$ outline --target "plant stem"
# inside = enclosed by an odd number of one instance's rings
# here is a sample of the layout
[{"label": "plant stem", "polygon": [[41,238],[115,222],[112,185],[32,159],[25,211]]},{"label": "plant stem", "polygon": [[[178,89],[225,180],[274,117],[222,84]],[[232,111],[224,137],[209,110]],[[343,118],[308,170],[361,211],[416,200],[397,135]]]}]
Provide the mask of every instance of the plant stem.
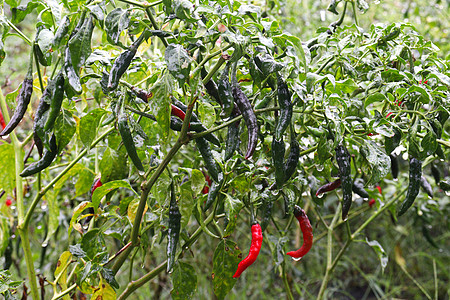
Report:
[{"label": "plant stem", "polygon": [[286,294],[286,298],[290,300],[294,300],[291,289],[289,285],[288,278],[287,280],[286,264],[287,263],[283,262],[282,267],[282,277],[285,288]]},{"label": "plant stem", "polygon": [[28,45],[32,46],[32,41],[20,30],[15,26],[12,22],[5,18],[9,26],[15,30],[24,41],[28,43]]},{"label": "plant stem", "polygon": [[[157,24],[155,19],[149,7],[146,7],[145,10],[151,22],[153,27],[155,30],[159,30],[158,24]],[[160,37],[161,40],[165,47],[169,46],[168,45],[168,44],[164,37]],[[128,1],[130,0],[126,0]]]}]

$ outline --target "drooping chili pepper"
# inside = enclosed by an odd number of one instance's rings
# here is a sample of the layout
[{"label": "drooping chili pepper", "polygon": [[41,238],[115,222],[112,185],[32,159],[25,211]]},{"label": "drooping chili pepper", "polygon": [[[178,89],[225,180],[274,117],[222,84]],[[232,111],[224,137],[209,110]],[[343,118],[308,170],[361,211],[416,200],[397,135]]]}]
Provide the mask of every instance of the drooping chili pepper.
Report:
[{"label": "drooping chili pepper", "polygon": [[175,261],[176,256],[176,252],[177,246],[179,239],[181,224],[181,214],[176,201],[175,190],[174,184],[172,181],[171,186],[171,197],[169,209],[169,218],[167,250],[167,272],[171,272]]},{"label": "drooping chili pepper", "polygon": [[303,238],[303,243],[300,249],[293,251],[287,252],[286,254],[298,260],[300,259],[309,252],[313,243],[313,236],[312,227],[308,218],[306,214],[303,209],[296,205],[294,208],[294,215],[297,219],[299,223],[302,232]]},{"label": "drooping chili pepper", "polygon": [[195,139],[196,144],[199,151],[202,156],[207,170],[212,179],[216,182],[219,182],[219,172],[221,172],[221,168],[220,167],[214,159],[210,146],[206,139],[202,137]]},{"label": "drooping chili pepper", "polygon": [[212,182],[208,174],[204,173],[205,179],[205,185],[203,189],[202,190],[202,194],[208,194],[210,187],[212,183]]},{"label": "drooping chili pepper", "polygon": [[172,116],[176,116],[177,117],[183,121],[184,121],[185,117],[185,112],[181,110],[181,109],[176,106],[172,104],[171,107],[171,114]]},{"label": "drooping chili pepper", "polygon": [[425,238],[429,244],[433,246],[433,247],[438,249],[439,247],[431,236],[427,225],[426,224],[422,224],[422,233]]},{"label": "drooping chili pepper", "polygon": [[4,270],[8,270],[12,264],[13,260],[12,258],[13,248],[12,238],[11,236],[8,240],[8,244],[4,252],[4,263],[3,268]]},{"label": "drooping chili pepper", "polygon": [[152,93],[150,92],[146,92],[145,90],[138,88],[134,86],[131,88],[132,92],[134,92],[138,98],[142,100],[146,103],[148,103],[148,99],[152,96]]},{"label": "drooping chili pepper", "polygon": [[296,135],[293,126],[291,126],[290,148],[290,151],[287,159],[285,165],[285,171],[284,182],[288,181],[295,172],[296,171],[300,156],[300,147],[296,139]]},{"label": "drooping chili pepper", "polygon": [[33,91],[33,49],[30,56],[30,60],[27,73],[23,82],[16,101],[16,107],[14,113],[9,122],[0,133],[0,136],[4,136],[12,132],[17,126],[23,118],[30,102]]},{"label": "drooping chili pepper", "polygon": [[382,194],[382,189],[380,185],[377,185],[375,188],[380,192],[378,193]]},{"label": "drooping chili pepper", "polygon": [[[206,90],[208,94],[209,94],[211,98],[221,105],[222,105],[221,99],[220,98],[218,89],[217,84],[212,80],[214,79],[210,79],[205,85]],[[202,79],[204,79],[207,75],[208,74],[207,71],[203,68],[202,67],[201,74]]]},{"label": "drooping chili pepper", "polygon": [[130,47],[129,49],[121,53],[115,60],[111,68],[108,79],[108,83],[107,87],[108,91],[114,90],[118,87],[119,81],[122,76],[126,71],[130,65],[140,45],[143,41],[146,34],[143,32]]},{"label": "drooping chili pepper", "polygon": [[245,159],[249,159],[253,154],[256,148],[258,135],[259,130],[255,113],[248,98],[242,90],[237,82],[236,73],[236,62],[233,66],[232,77],[232,91],[234,100],[238,107],[242,115],[248,130],[248,144]]},{"label": "drooping chili pepper", "polygon": [[52,43],[53,47],[58,48],[61,46],[62,41],[67,34],[68,34],[70,27],[70,20],[68,16],[67,15],[63,17],[57,30],[55,33]]},{"label": "drooping chili pepper", "polygon": [[140,159],[137,153],[136,149],[131,132],[128,125],[128,118],[127,114],[122,112],[119,116],[118,121],[118,126],[119,132],[128,155],[135,166],[139,171],[144,171],[144,168]]},{"label": "drooping chili pepper", "polygon": [[431,172],[437,186],[439,184],[441,177],[440,172],[436,165],[433,162],[431,165]]},{"label": "drooping chili pepper", "polygon": [[101,177],[97,178],[96,178],[93,183],[90,190],[90,196],[92,199],[92,196],[95,190],[99,187],[103,185],[101,181]]},{"label": "drooping chili pepper", "polygon": [[262,206],[262,215],[261,228],[262,232],[264,232],[269,224],[271,220],[272,215],[273,203],[276,200],[272,201],[269,198],[266,202],[265,200]]},{"label": "drooping chili pepper", "polygon": [[75,69],[73,65],[71,54],[69,48],[70,47],[66,47],[65,54],[65,60],[63,68],[64,72],[65,80],[66,85],[65,86],[70,93],[79,94],[81,94],[82,90],[82,88],[79,76]]},{"label": "drooping chili pepper", "polygon": [[374,199],[370,199],[370,202],[369,200],[368,204],[371,209],[376,202],[376,200]]},{"label": "drooping chili pepper", "polygon": [[222,108],[221,117],[228,117],[233,112],[234,104],[234,100],[232,92],[231,85],[229,79],[229,75],[230,63],[227,63],[220,78],[218,82],[218,93],[222,104]]},{"label": "drooping chili pepper", "polygon": [[255,262],[259,254],[260,250],[262,246],[263,237],[261,227],[258,223],[256,223],[252,225],[251,229],[252,235],[252,239],[250,248],[249,253],[238,265],[238,267],[234,275],[233,274],[233,278],[239,278],[244,271],[251,265]]},{"label": "drooping chili pepper", "polygon": [[219,172],[218,177],[218,182],[214,182],[212,183],[208,193],[207,198],[205,205],[205,210],[209,209],[214,202],[223,186],[224,182],[224,176],[223,172]]},{"label": "drooping chili pepper", "polygon": [[[228,127],[226,145],[225,153],[224,158],[225,161],[229,160],[234,154],[234,152],[238,149],[239,149],[240,140],[239,135],[239,131],[240,119],[232,124]],[[231,115],[230,114],[230,119],[232,119],[240,115],[239,109],[235,106],[234,108]]]},{"label": "drooping chili pepper", "polygon": [[275,136],[277,140],[280,140],[282,136],[287,128],[291,123],[292,116],[293,112],[293,105],[291,99],[291,94],[289,90],[287,85],[281,76],[277,73],[278,83],[277,82],[278,88],[277,87],[278,96],[278,104],[280,108],[280,114],[278,118],[276,127],[275,132]]},{"label": "drooping chili pepper", "polygon": [[364,182],[361,180],[357,180],[353,183],[352,187],[352,191],[358,195],[363,198],[367,198],[370,196],[364,188]]},{"label": "drooping chili pepper", "polygon": [[0,133],[6,126],[6,124],[4,120],[2,112],[0,110]]},{"label": "drooping chili pepper", "polygon": [[55,135],[52,135],[49,142],[49,148],[45,148],[42,158],[38,161],[30,165],[26,168],[24,169],[20,175],[22,177],[27,177],[37,173],[41,171],[50,166],[53,161],[57,155],[58,153],[57,145]]},{"label": "drooping chili pepper", "polygon": [[421,186],[423,190],[427,193],[430,198],[433,198],[434,192],[433,194],[433,190],[430,184],[426,178],[422,175],[420,181]]},{"label": "drooping chili pepper", "polygon": [[439,187],[444,191],[450,191],[450,180],[445,180],[447,181],[442,181],[439,183]]},{"label": "drooping chili pepper", "polygon": [[[191,121],[189,127],[189,129],[194,131],[197,132],[202,132],[207,130],[200,121],[196,114],[192,111],[191,117]],[[207,134],[203,137],[212,143],[217,146],[221,146],[221,144],[217,137],[212,133]],[[172,104],[181,110],[180,114],[182,113],[186,113],[187,109],[187,106],[178,100],[177,101],[174,97],[174,104]],[[180,129],[181,131],[181,126]]]},{"label": "drooping chili pepper", "polygon": [[[95,179],[90,189],[89,193],[89,197],[92,202],[92,197],[96,189],[103,185],[101,181],[101,177],[99,177]],[[91,214],[92,215],[94,215],[94,208],[92,207],[88,207],[86,210],[86,211],[89,216],[87,216],[84,220],[83,224],[88,224],[92,218]]]},{"label": "drooping chili pepper", "polygon": [[409,165],[409,181],[407,193],[405,200],[401,203],[400,208],[398,212],[398,216],[403,215],[413,204],[419,192],[420,188],[420,183],[422,175],[422,162],[415,158],[411,158]]},{"label": "drooping chili pepper", "polygon": [[342,219],[346,221],[350,207],[352,203],[352,184],[351,171],[350,156],[347,149],[344,145],[340,144],[335,149],[336,156],[336,160],[338,165],[340,174],[339,174],[341,181],[341,185],[343,193],[342,212]]},{"label": "drooping chili pepper", "polygon": [[327,192],[332,191],[340,187],[341,185],[341,180],[340,178],[332,182],[326,184],[322,186],[317,189],[316,196],[317,196],[323,193]]},{"label": "drooping chili pepper", "polygon": [[55,84],[56,84],[55,90],[51,101],[49,114],[48,115],[47,120],[44,127],[44,131],[48,131],[53,128],[56,119],[60,113],[62,104],[64,97],[64,77],[61,71],[56,78]]},{"label": "drooping chili pepper", "polygon": [[389,155],[391,162],[391,172],[394,179],[398,178],[399,168],[398,158],[396,154],[392,153]]},{"label": "drooping chili pepper", "polygon": [[285,182],[285,167],[284,163],[285,149],[285,145],[283,139],[279,140],[278,140],[274,137],[273,136],[272,145],[272,158],[275,171],[275,178],[276,186],[280,189]]},{"label": "drooping chili pepper", "polygon": [[44,128],[50,106],[51,100],[55,91],[55,80],[49,80],[47,85],[43,93],[35,113],[33,127],[33,138],[36,146],[40,155],[42,156],[43,150],[44,148],[42,140],[45,136]]}]

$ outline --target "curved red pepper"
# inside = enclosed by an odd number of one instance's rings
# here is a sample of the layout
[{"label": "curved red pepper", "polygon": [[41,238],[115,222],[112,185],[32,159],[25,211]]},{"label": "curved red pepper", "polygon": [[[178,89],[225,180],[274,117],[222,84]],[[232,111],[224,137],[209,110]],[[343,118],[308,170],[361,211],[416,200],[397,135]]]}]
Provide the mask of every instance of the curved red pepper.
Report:
[{"label": "curved red pepper", "polygon": [[207,194],[209,193],[209,189],[212,183],[211,178],[210,180],[209,174],[208,176],[205,172],[204,174],[206,183],[202,191],[203,194]]},{"label": "curved red pepper", "polygon": [[101,178],[96,178],[98,179],[94,180],[94,182],[92,186],[90,191],[91,193],[91,198],[94,192],[98,187],[102,186]]},{"label": "curved red pepper", "polygon": [[251,229],[252,235],[252,240],[250,250],[248,256],[242,260],[239,264],[236,272],[233,276],[233,278],[239,278],[242,273],[243,272],[252,264],[254,263],[256,259],[259,254],[262,244],[263,238],[261,226],[257,223],[252,225]]},{"label": "curved red pepper", "polygon": [[185,117],[185,113],[181,109],[176,106],[172,104],[171,105],[171,115],[174,116],[178,117],[179,118],[184,121]]},{"label": "curved red pepper", "polygon": [[4,131],[3,130],[6,126],[6,124],[3,117],[1,110],[0,112],[0,131]]},{"label": "curved red pepper", "polygon": [[320,187],[319,188],[316,193],[316,197],[317,196],[323,193],[328,192],[340,187],[341,183],[341,182],[340,178],[332,182],[326,184]]},{"label": "curved red pepper", "polygon": [[308,218],[306,214],[303,209],[296,205],[294,208],[294,215],[299,222],[300,226],[303,236],[303,244],[300,249],[286,253],[288,255],[296,259],[300,259],[309,252],[313,243],[313,238],[312,227]]}]

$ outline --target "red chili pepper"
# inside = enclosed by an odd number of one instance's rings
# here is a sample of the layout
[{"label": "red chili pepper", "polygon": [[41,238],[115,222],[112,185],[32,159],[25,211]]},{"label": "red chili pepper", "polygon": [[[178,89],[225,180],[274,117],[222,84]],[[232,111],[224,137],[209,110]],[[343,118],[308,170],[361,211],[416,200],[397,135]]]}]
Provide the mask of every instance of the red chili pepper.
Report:
[{"label": "red chili pepper", "polygon": [[233,278],[239,278],[242,273],[243,272],[252,264],[254,263],[258,256],[262,245],[263,237],[261,227],[258,223],[254,223],[251,228],[252,236],[252,240],[250,250],[248,256],[242,260],[239,264],[236,272],[233,276]]},{"label": "red chili pepper", "polygon": [[[391,112],[387,114],[386,117],[387,118],[393,114],[393,112]],[[392,117],[394,117],[393,115]]]},{"label": "red chili pepper", "polygon": [[378,133],[368,133],[367,136],[374,136],[378,135]]},{"label": "red chili pepper", "polygon": [[371,209],[372,207],[375,203],[376,202],[375,199],[370,199],[370,202],[369,200],[368,204]]},{"label": "red chili pepper", "polygon": [[179,118],[184,121],[185,117],[185,113],[179,108],[172,104],[171,107],[171,115],[175,116]]},{"label": "red chili pepper", "polygon": [[301,230],[303,235],[303,244],[300,249],[286,253],[288,255],[296,259],[300,259],[309,252],[313,243],[313,238],[312,227],[308,218],[306,214],[303,209],[296,205],[294,208],[294,215],[297,219],[300,225]]},{"label": "red chili pepper", "polygon": [[341,183],[341,182],[340,178],[330,183],[328,183],[320,187],[319,188],[316,193],[316,197],[317,196],[323,193],[328,192],[340,187]]},{"label": "red chili pepper", "polygon": [[203,189],[202,192],[204,194],[208,194],[209,192],[209,187],[211,186],[212,182],[209,176],[205,173],[204,173],[206,184]]},{"label": "red chili pepper", "polygon": [[3,117],[1,110],[0,112],[0,131],[4,131],[3,130],[6,126],[6,124]]},{"label": "red chili pepper", "polygon": [[380,186],[378,185],[377,184],[376,189],[378,189],[379,193],[382,194],[382,190]]},{"label": "red chili pepper", "polygon": [[8,198],[8,200],[7,198],[5,202],[6,206],[8,206],[8,207],[12,205],[12,200]]},{"label": "red chili pepper", "polygon": [[98,179],[94,180],[94,182],[92,186],[90,191],[91,193],[91,198],[94,192],[98,187],[102,186],[101,178],[96,178]]},{"label": "red chili pepper", "polygon": [[[426,84],[428,83],[428,80],[425,80],[423,83]],[[422,84],[422,79],[421,81],[420,79],[419,84]]]}]

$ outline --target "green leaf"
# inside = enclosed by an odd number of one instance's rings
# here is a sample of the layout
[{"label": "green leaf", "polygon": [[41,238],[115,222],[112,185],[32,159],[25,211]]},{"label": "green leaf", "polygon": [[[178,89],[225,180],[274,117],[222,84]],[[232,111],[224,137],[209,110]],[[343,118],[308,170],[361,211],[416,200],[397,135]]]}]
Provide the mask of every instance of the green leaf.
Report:
[{"label": "green leaf", "polygon": [[42,65],[46,66],[50,66],[51,65],[53,49],[52,50],[54,36],[53,32],[45,28],[41,30],[40,30],[38,36],[36,40],[38,46],[37,50],[39,55],[37,56],[41,58],[39,61]]},{"label": "green leaf", "polygon": [[380,264],[382,268],[382,272],[384,272],[385,266],[386,268],[388,262],[388,258],[387,254],[384,249],[379,243],[379,242],[375,240],[373,241],[369,241],[367,237],[366,239],[366,243],[375,251],[377,255],[380,260]]},{"label": "green leaf", "polygon": [[194,6],[192,2],[187,0],[172,0],[173,2],[172,7],[176,16],[180,19],[183,20],[191,21],[192,22],[197,20],[193,18],[192,19]]},{"label": "green leaf", "polygon": [[78,173],[79,177],[75,185],[75,188],[76,192],[75,197],[78,197],[90,191],[91,186],[95,178],[94,174],[91,170],[87,168],[82,168]]},{"label": "green leaf", "polygon": [[224,194],[226,195],[225,199],[224,208],[226,217],[228,221],[226,228],[224,232],[224,236],[227,237],[232,234],[236,226],[237,222],[237,217],[243,205],[242,201],[239,200],[232,197],[228,194]]},{"label": "green leaf", "polygon": [[74,118],[71,112],[67,110],[63,109],[61,113],[56,120],[55,125],[55,135],[57,143],[58,149],[60,151],[69,143],[76,131],[76,123]]},{"label": "green leaf", "polygon": [[128,173],[127,162],[126,156],[124,151],[116,151],[110,148],[107,148],[104,153],[99,165],[100,172],[102,177],[101,178],[102,182],[107,182],[112,180],[116,180],[126,178]]},{"label": "green leaf", "polygon": [[366,99],[364,103],[364,108],[368,108],[366,107],[373,103],[380,103],[386,101],[387,101],[387,99],[385,95],[377,92],[377,93],[372,94],[368,97]]},{"label": "green leaf", "polygon": [[413,85],[415,86],[411,86],[408,90],[408,93],[412,93],[416,92],[420,94],[421,96],[418,98],[420,102],[426,104],[433,100],[432,96],[423,88],[419,86]]},{"label": "green leaf", "polygon": [[86,256],[92,260],[96,255],[99,252],[101,252],[102,244],[100,237],[101,237],[99,228],[95,228],[85,233],[87,234],[84,234],[81,240],[81,248],[86,254]]},{"label": "green leaf", "polygon": [[434,154],[438,146],[438,144],[436,140],[437,138],[435,133],[431,130],[427,132],[427,133],[424,137],[421,142],[421,146],[423,149],[424,155],[422,156],[426,157],[431,155]]},{"label": "green leaf", "polygon": [[71,54],[72,64],[76,71],[77,72],[84,64],[86,60],[90,55],[92,51],[91,47],[91,43],[92,35],[94,27],[94,19],[91,15],[86,18],[83,24],[76,34],[71,37],[68,43],[69,50]]},{"label": "green leaf", "polygon": [[387,175],[390,171],[390,158],[381,150],[377,144],[371,141],[366,140],[364,144],[360,148],[361,153],[368,163],[370,171],[366,173],[371,174],[371,176],[367,184],[373,184],[377,183]]},{"label": "green leaf", "polygon": [[213,259],[213,271],[212,276],[214,288],[214,292],[218,299],[224,299],[225,297],[233,287],[237,280],[232,277],[236,270],[239,263],[241,259],[242,254],[236,243],[230,240],[222,240],[218,245],[214,252]]},{"label": "green leaf", "polygon": [[173,269],[172,278],[173,288],[171,294],[172,299],[192,299],[193,296],[197,288],[197,276],[194,268],[189,264],[178,261],[175,265]]},{"label": "green leaf", "polygon": [[[92,203],[89,201],[84,201],[75,207],[73,212],[72,217],[69,224],[68,235],[70,236],[73,226],[76,222],[78,218],[81,214],[86,208],[92,207]],[[72,253],[75,255],[73,251],[71,249],[71,253]]]},{"label": "green leaf", "polygon": [[1,159],[0,168],[0,189],[3,189],[6,193],[6,195],[13,195],[13,190],[15,187],[15,155],[14,148],[12,144],[4,143],[0,145],[0,155]]},{"label": "green leaf", "polygon": [[120,44],[119,40],[121,33],[129,27],[130,21],[130,12],[128,9],[116,8],[110,12],[107,16],[105,20],[105,31],[107,35],[110,42],[116,45]]},{"label": "green leaf", "polygon": [[181,215],[182,215],[181,226],[183,228],[186,226],[192,214],[192,212],[196,203],[194,200],[194,197],[190,181],[183,183],[180,188],[181,190],[180,192],[181,196],[178,204]]},{"label": "green leaf", "polygon": [[14,23],[19,23],[25,19],[34,9],[38,7],[42,8],[45,6],[37,0],[33,0],[27,3],[27,5],[23,5],[17,6],[18,4],[15,0],[10,0],[13,4],[17,3],[17,5],[11,5],[12,21]]},{"label": "green leaf", "polygon": [[214,107],[209,103],[205,102],[199,102],[199,109],[198,109],[200,120],[205,127],[209,128],[213,126],[216,120],[216,115]]},{"label": "green leaf", "polygon": [[122,180],[116,180],[118,181],[114,181],[108,182],[104,184],[96,189],[95,190],[92,196],[92,203],[95,210],[97,210],[100,202],[103,197],[110,192],[115,190],[119,188],[125,188],[129,189],[134,192],[136,196],[140,196],[134,190],[131,186],[129,182]]},{"label": "green leaf", "polygon": [[165,140],[168,138],[170,121],[170,96],[172,93],[172,88],[174,84],[173,80],[170,75],[166,73],[154,84],[151,91],[153,96],[149,100],[150,113],[154,115],[161,130],[163,135],[160,139]]},{"label": "green leaf", "polygon": [[45,200],[47,201],[48,209],[48,220],[47,235],[43,243],[42,242],[42,247],[46,247],[50,238],[52,238],[58,228],[59,224],[59,220],[60,210],[57,199],[57,194],[54,190],[52,191],[48,191],[45,195]]},{"label": "green leaf", "polygon": [[89,148],[96,137],[99,123],[101,118],[106,112],[106,111],[100,108],[92,110],[87,114],[81,118],[79,126],[79,132],[80,138],[85,147]]},{"label": "green leaf", "polygon": [[176,44],[171,44],[166,48],[165,55],[165,59],[168,69],[174,78],[176,78],[181,86],[189,77],[191,66],[192,59],[182,45]]}]

